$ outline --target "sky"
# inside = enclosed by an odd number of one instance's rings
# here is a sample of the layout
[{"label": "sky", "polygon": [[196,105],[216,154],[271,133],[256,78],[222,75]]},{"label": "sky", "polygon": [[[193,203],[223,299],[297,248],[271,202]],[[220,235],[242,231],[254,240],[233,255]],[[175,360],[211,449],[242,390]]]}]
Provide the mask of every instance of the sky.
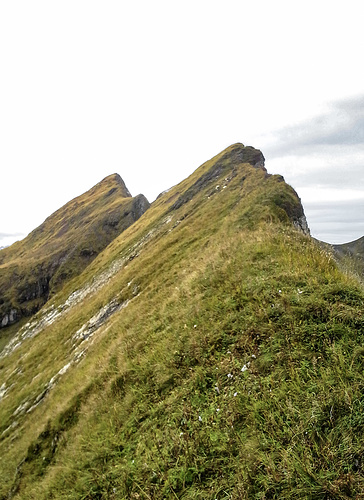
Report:
[{"label": "sky", "polygon": [[112,0],[42,0],[3,0],[0,7],[0,246],[22,239],[56,210],[112,173],[120,174],[133,196],[142,193],[152,202],[161,192],[180,182],[204,162],[235,142],[256,147],[264,153],[268,172],[282,175],[301,197],[312,235],[322,241],[337,243],[352,241],[364,235],[364,109],[362,4],[360,0],[253,1],[233,0],[136,1]]}]

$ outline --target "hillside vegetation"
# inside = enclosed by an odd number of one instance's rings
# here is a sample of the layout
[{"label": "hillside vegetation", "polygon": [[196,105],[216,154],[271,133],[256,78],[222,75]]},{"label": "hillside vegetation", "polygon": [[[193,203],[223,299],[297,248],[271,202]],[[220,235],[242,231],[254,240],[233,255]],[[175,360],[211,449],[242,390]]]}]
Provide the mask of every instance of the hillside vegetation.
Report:
[{"label": "hillside vegetation", "polygon": [[339,270],[332,257],[305,233],[304,215],[297,193],[279,176],[267,175],[260,152],[237,143],[201,166],[190,177],[158,198],[141,218],[114,240],[82,273],[66,284],[29,323],[21,328],[0,359],[0,498],[45,499],[335,499],[361,498],[364,490],[363,461],[364,400],[363,289],[355,279]]},{"label": "hillside vegetation", "polygon": [[60,289],[64,283],[81,272],[111,241],[140,217],[150,207],[148,202],[143,195],[132,198],[120,176],[116,174],[107,177],[87,192],[71,201],[47,218],[45,222],[33,231],[24,239],[0,251],[0,327],[7,327],[24,317],[28,317],[37,312],[50,296]]}]

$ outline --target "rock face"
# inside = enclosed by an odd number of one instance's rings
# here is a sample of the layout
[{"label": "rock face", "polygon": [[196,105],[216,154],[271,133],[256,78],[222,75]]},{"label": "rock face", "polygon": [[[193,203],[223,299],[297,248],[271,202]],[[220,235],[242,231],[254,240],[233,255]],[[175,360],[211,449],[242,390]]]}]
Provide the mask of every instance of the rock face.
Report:
[{"label": "rock face", "polygon": [[137,220],[151,205],[143,195],[132,197],[121,177],[117,173],[107,177],[87,192],[71,201],[58,210],[23,240],[2,250],[0,256],[0,328],[7,327],[23,317],[32,315],[67,281],[78,274],[117,236]]},{"label": "rock face", "polygon": [[310,234],[310,230],[307,221],[306,217],[303,213],[302,215],[294,219],[293,222],[297,229],[300,229],[304,234],[308,235]]}]

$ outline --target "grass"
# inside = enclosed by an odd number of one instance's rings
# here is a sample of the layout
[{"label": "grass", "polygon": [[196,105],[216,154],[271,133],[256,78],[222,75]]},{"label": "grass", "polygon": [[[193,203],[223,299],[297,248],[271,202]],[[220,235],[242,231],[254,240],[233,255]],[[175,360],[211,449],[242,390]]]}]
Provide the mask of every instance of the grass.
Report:
[{"label": "grass", "polygon": [[[289,222],[298,201],[293,191],[280,180],[248,165],[240,166],[237,174],[221,192],[209,183],[173,213],[168,208],[221,157],[205,164],[193,176],[155,202],[151,209],[91,263],[82,275],[66,285],[56,299],[60,304],[66,296],[117,259],[135,252],[136,243],[142,241],[135,256],[99,291],[7,357],[1,360],[1,379],[14,386],[0,404],[0,420],[5,429],[14,421],[13,412],[22,402],[39,393],[46,382],[69,360],[69,339],[85,321],[118,294],[130,294],[130,303],[99,329],[81,362],[69,369],[34,412],[17,417],[18,424],[0,438],[0,468],[2,473],[1,498],[37,499],[149,499],[278,499],[300,498],[333,499],[361,498],[363,486],[363,344],[364,326],[362,285],[353,277],[340,271],[332,257],[309,237],[295,230]],[[275,203],[281,190],[284,207]]]}]

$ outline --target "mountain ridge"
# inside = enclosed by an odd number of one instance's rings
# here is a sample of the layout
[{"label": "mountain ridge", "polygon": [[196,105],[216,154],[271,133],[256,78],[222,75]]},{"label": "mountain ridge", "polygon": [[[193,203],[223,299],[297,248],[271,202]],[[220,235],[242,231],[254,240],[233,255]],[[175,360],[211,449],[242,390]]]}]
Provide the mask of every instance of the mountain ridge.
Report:
[{"label": "mountain ridge", "polygon": [[111,174],[86,192],[70,201],[52,214],[25,238],[2,250],[0,254],[0,291],[1,295],[0,314],[0,326],[4,327],[14,323],[22,317],[34,314],[45,302],[50,294],[54,293],[62,284],[80,271],[121,232],[138,218],[149,207],[149,203],[142,194],[132,198],[122,178],[117,174]]},{"label": "mountain ridge", "polygon": [[233,145],[202,165],[193,174],[164,194],[135,222],[109,244],[80,274],[69,280],[29,322],[21,327],[0,358],[0,498],[32,499],[67,498],[156,498],[248,499],[255,498],[341,498],[358,496],[363,489],[362,358],[364,293],[358,282],[338,269],[332,255],[313,240],[299,222],[304,212],[296,192],[279,176],[267,174],[264,166],[241,162]]}]

